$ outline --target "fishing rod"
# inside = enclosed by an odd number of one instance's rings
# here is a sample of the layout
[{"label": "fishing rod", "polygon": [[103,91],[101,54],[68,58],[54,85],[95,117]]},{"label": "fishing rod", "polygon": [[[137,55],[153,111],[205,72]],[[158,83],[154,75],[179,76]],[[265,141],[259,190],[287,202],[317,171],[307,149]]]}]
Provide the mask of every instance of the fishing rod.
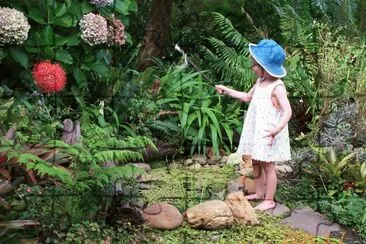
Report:
[{"label": "fishing rod", "polygon": [[188,66],[186,65],[191,64],[205,79],[206,80],[210,82],[212,82],[210,78],[204,74],[202,70],[193,62],[192,61],[191,59],[187,57],[187,53],[183,52],[185,51],[181,49],[178,44],[175,44],[175,50],[176,50],[180,53],[181,53],[184,58],[184,66]]}]

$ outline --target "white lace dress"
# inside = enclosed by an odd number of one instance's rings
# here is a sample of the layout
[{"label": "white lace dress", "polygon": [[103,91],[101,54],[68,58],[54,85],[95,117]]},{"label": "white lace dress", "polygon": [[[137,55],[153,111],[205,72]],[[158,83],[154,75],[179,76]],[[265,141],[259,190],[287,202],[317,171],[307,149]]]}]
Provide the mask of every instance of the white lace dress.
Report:
[{"label": "white lace dress", "polygon": [[250,155],[254,161],[255,160],[266,162],[271,162],[286,161],[291,159],[289,137],[288,126],[286,125],[280,133],[276,135],[275,139],[271,147],[268,143],[269,138],[264,138],[267,132],[265,130],[277,126],[281,118],[281,111],[275,108],[272,103],[272,93],[274,88],[279,85],[284,85],[281,80],[278,80],[265,87],[261,87],[258,81],[251,101],[245,117],[243,128],[237,152],[240,155]]}]

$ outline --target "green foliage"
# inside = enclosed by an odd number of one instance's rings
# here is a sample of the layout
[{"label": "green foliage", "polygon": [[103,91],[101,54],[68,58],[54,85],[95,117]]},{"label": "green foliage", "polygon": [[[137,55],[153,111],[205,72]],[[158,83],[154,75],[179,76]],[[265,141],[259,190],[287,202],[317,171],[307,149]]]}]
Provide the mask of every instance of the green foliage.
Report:
[{"label": "green foliage", "polygon": [[[28,39],[22,46],[7,46],[1,47],[1,60],[0,71],[7,74],[0,79],[11,88],[20,88],[24,90],[36,90],[31,72],[32,66],[40,60],[49,60],[60,63],[67,72],[67,85],[62,97],[56,101],[59,108],[75,105],[68,95],[74,95],[77,101],[87,97],[91,103],[95,102],[98,98],[110,100],[117,92],[126,79],[127,68],[121,65],[127,63],[124,58],[125,48],[103,45],[90,46],[82,41],[78,23],[85,14],[92,12],[98,13],[109,20],[114,16],[122,21],[125,26],[129,26],[129,14],[137,11],[137,5],[135,0],[124,1],[120,0],[113,1],[113,5],[100,8],[93,5],[87,0],[78,1],[74,0],[61,1],[57,0],[43,1],[29,0],[25,1],[4,1],[0,4],[17,9],[25,14],[31,26]],[[130,36],[126,31],[127,45],[133,43]]]},{"label": "green foliage", "polygon": [[237,31],[229,20],[219,13],[213,13],[213,19],[219,32],[223,39],[223,40],[211,37],[207,40],[213,48],[213,52],[209,48],[203,47],[204,52],[203,55],[204,59],[209,67],[219,75],[220,79],[224,80],[224,82],[229,82],[239,88],[246,90],[252,86],[253,75],[250,68],[250,61],[248,55],[248,41]]},{"label": "green foliage", "polygon": [[[190,153],[197,151],[203,153],[206,146],[213,146],[214,152],[218,155],[221,147],[230,152],[233,145],[233,135],[237,128],[240,128],[241,123],[238,118],[241,108],[237,105],[222,106],[221,98],[216,96],[213,85],[203,82],[201,75],[197,72],[191,72],[179,69],[174,69],[171,67],[161,79],[161,89],[157,98],[157,104],[166,111],[177,111],[182,134],[184,138],[192,142],[190,146]],[[223,110],[228,116],[224,115]]]},{"label": "green foliage", "polygon": [[364,210],[366,209],[366,199],[362,198],[357,195],[344,192],[344,193],[340,195],[337,199],[333,199],[330,201],[322,201],[320,204],[320,210],[325,213],[326,213],[328,217],[336,221],[341,224],[348,226],[355,227],[362,237],[366,240],[366,214]]}]

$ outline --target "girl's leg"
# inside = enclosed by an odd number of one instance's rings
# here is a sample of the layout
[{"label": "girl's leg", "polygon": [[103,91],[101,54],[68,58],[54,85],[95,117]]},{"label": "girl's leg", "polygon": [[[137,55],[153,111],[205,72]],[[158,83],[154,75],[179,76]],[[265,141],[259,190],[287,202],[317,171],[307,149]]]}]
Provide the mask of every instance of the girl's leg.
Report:
[{"label": "girl's leg", "polygon": [[253,160],[252,162],[253,170],[253,174],[255,186],[255,194],[247,195],[246,198],[248,200],[260,199],[264,199],[265,191],[265,175],[263,169],[258,161]]},{"label": "girl's leg", "polygon": [[275,204],[274,197],[277,186],[277,178],[275,168],[275,166],[273,162],[269,163],[263,163],[262,165],[264,169],[266,177],[266,186],[265,199],[262,203],[254,208],[263,211],[274,208]]}]

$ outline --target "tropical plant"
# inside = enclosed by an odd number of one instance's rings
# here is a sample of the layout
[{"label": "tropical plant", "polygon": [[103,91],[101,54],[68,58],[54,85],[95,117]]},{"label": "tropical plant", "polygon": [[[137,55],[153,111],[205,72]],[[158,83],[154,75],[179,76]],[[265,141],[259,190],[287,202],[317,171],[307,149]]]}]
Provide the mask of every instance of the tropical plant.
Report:
[{"label": "tropical plant", "polygon": [[348,181],[345,177],[346,171],[352,164],[355,158],[355,153],[353,152],[341,157],[337,153],[336,149],[332,147],[319,147],[311,146],[318,158],[310,167],[304,170],[306,172],[310,174],[316,182],[320,184],[328,194],[330,196],[331,196],[340,191],[343,191],[344,183]]},{"label": "tropical plant", "polygon": [[228,84],[232,84],[238,88],[246,90],[250,89],[254,77],[250,68],[250,63],[248,49],[247,47],[249,42],[235,29],[229,19],[219,13],[212,13],[213,20],[223,39],[223,40],[213,37],[208,38],[208,41],[213,48],[213,52],[208,47],[203,47],[203,58],[207,63],[208,67],[215,71],[223,82]]},{"label": "tropical plant", "polygon": [[[160,108],[169,111],[177,111],[182,135],[191,142],[190,146],[190,154],[197,150],[202,153],[207,145],[213,146],[215,154],[219,155],[219,150],[221,147],[230,152],[233,146],[233,137],[234,133],[241,124],[239,120],[240,107],[237,105],[222,106],[221,98],[214,94],[214,87],[204,82],[200,73],[187,71],[180,69],[174,69],[171,67],[161,79],[161,89],[157,98],[157,103]],[[229,115],[224,117],[223,111]]]}]

